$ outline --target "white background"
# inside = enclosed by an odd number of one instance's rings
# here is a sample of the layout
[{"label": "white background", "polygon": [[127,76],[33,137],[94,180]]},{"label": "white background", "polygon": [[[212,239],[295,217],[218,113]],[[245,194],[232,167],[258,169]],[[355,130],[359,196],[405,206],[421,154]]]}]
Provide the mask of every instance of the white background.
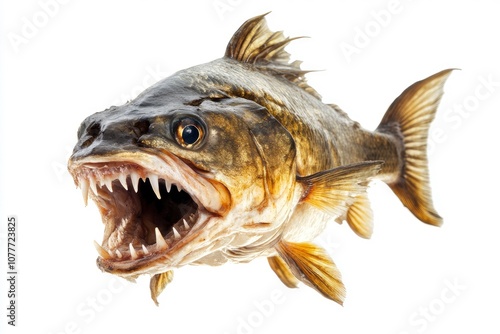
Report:
[{"label": "white background", "polygon": [[[495,1],[325,1],[262,1],[228,0],[184,1],[80,1],[30,0],[1,2],[0,114],[2,243],[0,253],[2,273],[6,272],[6,218],[12,214],[18,215],[18,327],[6,326],[6,281],[1,274],[1,333],[10,333],[124,333],[152,331],[174,333],[397,333],[499,333],[499,220],[498,136],[500,81],[498,34],[500,30],[499,9]],[[369,191],[375,215],[375,231],[371,241],[358,238],[345,226],[332,225],[317,241],[327,248],[342,273],[348,296],[343,308],[305,286],[290,291],[280,283],[263,258],[248,264],[217,267],[185,267],[176,271],[174,280],[160,297],[160,308],[150,300],[148,277],[133,284],[98,271],[92,239],[101,240],[102,224],[93,202],[86,209],[65,168],[80,122],[88,115],[132,98],[146,87],[180,69],[222,57],[229,38],[245,19],[269,11],[268,26],[291,36],[310,36],[287,47],[294,59],[304,60],[303,68],[325,70],[308,75],[310,84],[323,95],[323,101],[336,103],[369,130],[376,127],[388,105],[407,85],[447,67],[461,68],[452,74],[431,133],[430,168],[435,205],[445,222],[440,229],[418,222],[383,183],[374,184]],[[357,52],[349,55],[341,50],[350,44]]]}]

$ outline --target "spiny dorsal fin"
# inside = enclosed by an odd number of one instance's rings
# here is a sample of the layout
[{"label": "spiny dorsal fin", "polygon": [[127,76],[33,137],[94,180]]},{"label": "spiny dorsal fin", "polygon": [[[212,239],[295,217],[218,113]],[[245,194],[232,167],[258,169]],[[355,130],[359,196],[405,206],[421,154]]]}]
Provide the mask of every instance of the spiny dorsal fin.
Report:
[{"label": "spiny dorsal fin", "polygon": [[282,32],[273,32],[268,29],[265,17],[267,13],[247,20],[236,32],[231,39],[226,49],[225,56],[245,63],[270,62],[280,63],[287,65],[290,57],[289,53],[284,50],[285,46],[294,39],[285,38]]},{"label": "spiny dorsal fin", "polygon": [[345,288],[341,279],[341,275],[332,260],[322,248],[311,243],[295,243],[282,240],[276,245],[276,249],[279,255],[284,261],[295,277],[307,285],[315,289],[326,297],[342,305],[345,298]]},{"label": "spiny dorsal fin", "polygon": [[333,169],[318,173],[305,177],[297,177],[297,181],[301,183],[305,186],[305,192],[301,201],[308,203],[329,214],[335,218],[344,216],[348,208],[355,203],[356,199],[361,195],[365,194],[369,180],[375,176],[380,170],[383,161],[367,161],[338,167]]},{"label": "spiny dorsal fin", "polygon": [[321,96],[311,87],[306,83],[305,74],[310,71],[301,70],[300,66],[301,62],[297,60],[289,64],[290,54],[284,50],[287,44],[300,37],[293,38],[285,37],[281,31],[275,32],[271,31],[268,27],[265,19],[267,13],[247,20],[235,33],[228,44],[224,56],[241,62],[253,64],[260,70],[269,71],[278,76],[281,76],[297,85],[312,95],[321,98]]}]

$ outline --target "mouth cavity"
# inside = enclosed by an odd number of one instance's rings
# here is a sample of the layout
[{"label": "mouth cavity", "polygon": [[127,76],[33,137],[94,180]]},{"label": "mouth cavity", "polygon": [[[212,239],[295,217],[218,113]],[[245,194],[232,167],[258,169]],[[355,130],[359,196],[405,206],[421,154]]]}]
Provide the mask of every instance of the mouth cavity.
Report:
[{"label": "mouth cavity", "polygon": [[83,198],[86,205],[89,194],[99,208],[105,228],[102,244],[94,243],[100,257],[99,262],[105,262],[107,267],[118,266],[132,267],[139,263],[151,263],[182,245],[184,238],[200,228],[198,221],[201,212],[207,212],[199,200],[190,191],[182,189],[180,183],[164,175],[159,175],[137,164],[125,162],[114,162],[108,163],[100,162],[83,164],[71,172],[82,191]]}]

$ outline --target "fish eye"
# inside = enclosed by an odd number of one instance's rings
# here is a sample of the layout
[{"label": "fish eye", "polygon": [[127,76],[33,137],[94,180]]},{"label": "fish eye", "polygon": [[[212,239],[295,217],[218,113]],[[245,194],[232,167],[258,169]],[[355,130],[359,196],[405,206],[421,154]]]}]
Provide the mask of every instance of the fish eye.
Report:
[{"label": "fish eye", "polygon": [[180,119],[174,123],[174,133],[176,141],[182,146],[186,148],[192,148],[196,145],[200,143],[204,137],[205,133],[205,129],[203,125],[198,121],[190,117]]}]

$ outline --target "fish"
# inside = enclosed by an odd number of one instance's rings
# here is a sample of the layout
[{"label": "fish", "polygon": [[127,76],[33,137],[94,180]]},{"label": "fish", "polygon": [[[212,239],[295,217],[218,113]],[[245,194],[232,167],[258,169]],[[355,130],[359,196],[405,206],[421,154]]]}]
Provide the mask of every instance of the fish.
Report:
[{"label": "fish", "polygon": [[269,29],[264,14],[245,21],[229,40],[223,58],[181,70],[153,85],[124,105],[114,106],[86,117],[77,131],[78,139],[68,163],[68,169],[77,187],[81,189],[86,206],[89,196],[98,208],[104,227],[102,243],[94,242],[98,254],[97,267],[103,271],[133,281],[141,275],[151,275],[150,290],[153,301],[158,305],[158,297],[173,278],[174,270],[187,265],[219,266],[228,263],[247,263],[257,258],[266,257],[271,268],[286,287],[295,288],[303,284],[341,305],[345,301],[346,290],[339,270],[328,252],[313,241],[329,224],[345,222],[361,238],[370,238],[373,230],[373,217],[367,190],[373,180],[382,180],[419,221],[439,227],[443,220],[434,207],[431,194],[427,152],[427,135],[444,91],[444,85],[453,69],[446,69],[410,85],[389,106],[376,130],[366,130],[336,105],[324,103],[319,93],[307,83],[306,76],[310,71],[301,69],[301,61],[292,61],[285,47],[295,39]]}]

